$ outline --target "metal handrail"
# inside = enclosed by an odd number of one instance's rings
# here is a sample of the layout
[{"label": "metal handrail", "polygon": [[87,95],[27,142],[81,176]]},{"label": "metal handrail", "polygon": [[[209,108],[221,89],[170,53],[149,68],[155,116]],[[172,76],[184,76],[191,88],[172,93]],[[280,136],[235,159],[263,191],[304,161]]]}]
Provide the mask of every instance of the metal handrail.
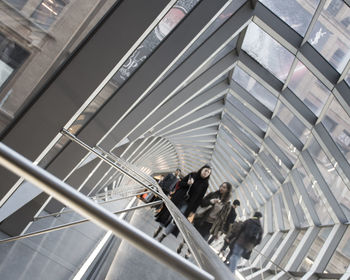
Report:
[{"label": "metal handrail", "polygon": [[254,251],[258,253],[258,254],[262,256],[270,262],[277,267],[282,271],[286,273],[291,277],[293,278],[295,277],[279,265],[270,259],[262,253],[256,249],[254,247],[253,249]]},{"label": "metal handrail", "polygon": [[[78,213],[90,219],[106,230],[110,230],[116,235],[121,237],[130,242],[135,246],[144,252],[157,260],[191,279],[215,279],[212,275],[194,265],[141,231],[122,220],[101,206],[96,204],[84,195],[56,177],[40,167],[36,165],[4,144],[0,142],[0,164],[11,171],[37,186],[50,195],[62,203],[73,209]],[[180,210],[177,214],[181,215]]]},{"label": "metal handrail", "polygon": [[163,194],[156,190],[159,190],[159,186],[153,182],[145,182],[139,178],[136,177],[128,173],[133,171],[129,170],[124,170],[125,168],[119,163],[114,162],[102,155],[100,151],[97,151],[100,149],[93,148],[88,145],[72,134],[68,131],[64,129],[61,131],[62,135],[63,135],[67,137],[74,142],[96,155],[101,159],[111,166],[117,169],[122,173],[143,186],[152,192],[156,195],[162,198],[164,197],[164,194]]},{"label": "metal handrail", "polygon": [[[74,212],[76,211],[70,210],[64,210],[66,211],[62,211],[53,213],[47,215],[39,216],[33,218],[33,221],[35,221],[46,218],[56,216],[56,217],[61,215],[64,214]],[[104,204],[117,201],[129,198],[139,195],[146,194],[146,193],[150,193],[150,191],[147,191],[143,192],[127,196],[109,200],[108,201],[104,201],[100,203],[97,204],[101,205],[105,205]]]},{"label": "metal handrail", "polygon": [[[83,219],[74,222],[68,223],[53,227],[21,235],[8,238],[0,240],[0,244],[2,243],[6,243],[15,241],[31,237],[40,235],[67,228],[90,221],[89,219]],[[144,205],[137,206],[126,209],[120,210],[112,213],[114,214],[118,214],[131,211],[136,210],[143,208],[157,205],[161,203],[161,201],[156,201],[158,202],[151,203]]]},{"label": "metal handrail", "polygon": [[[184,239],[187,243],[189,248],[200,267],[204,268],[209,272],[214,275],[217,280],[221,279],[226,280],[234,277],[233,275],[217,256],[213,252],[209,247],[207,243],[192,225],[188,221],[179,210],[162,191],[162,190],[153,178],[151,178],[145,182],[144,178],[140,179],[128,173],[134,166],[128,163],[128,168],[124,168],[122,160],[114,155],[113,160],[118,161],[118,165],[114,162],[102,155],[98,148],[92,148],[66,130],[62,130],[62,134],[89,151],[91,151],[104,161],[113,167],[119,170],[130,178],[141,184],[161,198],[165,204]],[[145,173],[142,177],[148,177]],[[155,189],[159,192],[153,190]],[[128,171],[124,170],[128,169]]]}]

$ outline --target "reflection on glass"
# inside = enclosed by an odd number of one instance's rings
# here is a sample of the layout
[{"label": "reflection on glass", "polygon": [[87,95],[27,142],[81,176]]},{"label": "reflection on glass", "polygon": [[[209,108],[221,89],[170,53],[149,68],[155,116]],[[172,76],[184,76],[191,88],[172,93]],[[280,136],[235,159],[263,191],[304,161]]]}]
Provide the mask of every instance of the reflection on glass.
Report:
[{"label": "reflection on glass", "polygon": [[350,191],[347,187],[342,180],[335,167],[329,160],[326,155],[321,148],[317,141],[313,140],[310,146],[310,151],[323,177],[326,181],[329,187],[333,194],[343,211],[349,222],[350,220]]},{"label": "reflection on glass", "polygon": [[326,115],[322,121],[323,124],[345,157],[350,163],[350,120],[349,116],[335,98],[332,102]]},{"label": "reflection on glass", "polygon": [[169,11],[150,34],[148,35],[140,45],[128,59],[115,75],[112,77],[111,82],[115,84],[118,88],[122,85],[142,63],[154,50],[164,39],[180,22],[186,15],[200,0],[191,0],[189,1],[179,0]]},{"label": "reflection on glass", "polygon": [[316,116],[319,116],[330,94],[330,92],[303,64],[299,61],[292,76],[288,86],[304,103]]},{"label": "reflection on glass", "polygon": [[350,58],[350,29],[348,28],[349,22],[350,8],[341,0],[330,0],[327,1],[321,14],[310,35],[308,42],[340,73],[342,72],[347,63]]},{"label": "reflection on glass", "polygon": [[319,0],[287,0],[289,1],[281,0],[259,0],[274,13],[278,16],[292,28],[296,31],[301,35],[304,36],[309,25],[312,19],[313,14],[316,10]]},{"label": "reflection on glass", "polygon": [[288,75],[291,66],[294,59],[294,56],[255,24],[254,23],[250,23],[245,37],[243,42],[242,49],[255,59],[263,66],[273,74],[281,81],[285,81]]},{"label": "reflection on glass", "polygon": [[295,148],[293,148],[292,144],[288,144],[280,138],[280,136],[271,129],[270,129],[268,133],[271,138],[275,143],[284,153],[294,165],[295,161],[296,162],[297,157],[297,153]]},{"label": "reflection on glass", "polygon": [[49,29],[50,27],[55,21],[59,15],[62,11],[64,7],[68,4],[70,0],[43,0],[31,16],[32,19],[39,25],[43,28],[45,29]]},{"label": "reflection on glass", "polygon": [[278,110],[277,115],[278,117],[291,131],[301,142],[305,144],[310,134],[310,132],[306,127],[299,119],[299,118],[292,113],[288,108],[281,103]]},{"label": "reflection on glass", "polygon": [[[256,125],[262,130],[266,132],[268,125],[264,120],[259,117],[252,111],[243,103],[236,98],[230,94],[227,94],[226,99],[228,102],[226,105],[226,107],[229,111],[233,109],[233,110],[238,110],[241,112]],[[233,104],[233,108],[232,107]]]},{"label": "reflection on glass", "polygon": [[297,166],[297,171],[300,177],[303,181],[303,183],[311,201],[312,206],[315,210],[322,225],[327,225],[334,224],[334,223],[329,213],[329,211],[331,211],[324,202],[324,198],[319,195],[320,191],[318,186],[315,180],[307,174],[304,168],[301,164],[302,163],[298,163]]},{"label": "reflection on glass", "polygon": [[[29,52],[22,48],[14,42],[6,38],[0,32],[0,89],[5,83],[9,78],[13,72],[19,68],[27,58],[29,56]],[[3,102],[0,102],[0,108],[3,104]]]},{"label": "reflection on glass", "polygon": [[277,98],[258,82],[239,67],[237,65],[234,70],[232,78],[259,101],[271,111],[274,111],[275,107],[277,103]]},{"label": "reflection on glass", "polygon": [[115,93],[118,89],[136,70],[165,38],[195,6],[200,0],[192,0],[188,1],[182,0],[178,0],[174,6],[169,11],[160,22],[133,53],[123,65],[95,98],[87,107],[83,112],[79,118],[84,120],[76,120],[73,125],[76,131],[80,129],[103,104],[107,101],[109,97]]},{"label": "reflection on glass", "polygon": [[299,265],[298,271],[303,272],[308,272],[313,264],[317,256],[325,242],[332,229],[331,227],[325,227],[327,228],[322,228],[319,233],[315,240],[314,240],[312,245],[307,255],[304,259],[300,266]]},{"label": "reflection on glass", "polygon": [[348,268],[348,267],[350,263],[350,227],[348,227],[339,244],[336,250],[333,254],[325,270],[324,269],[324,273],[335,273],[344,274]]}]

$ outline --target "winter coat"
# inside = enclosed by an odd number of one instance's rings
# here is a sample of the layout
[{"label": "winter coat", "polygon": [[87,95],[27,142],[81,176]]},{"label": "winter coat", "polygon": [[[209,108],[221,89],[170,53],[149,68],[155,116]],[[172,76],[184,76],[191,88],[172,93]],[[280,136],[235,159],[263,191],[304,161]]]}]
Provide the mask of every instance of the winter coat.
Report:
[{"label": "winter coat", "polygon": [[223,232],[226,233],[229,231],[230,225],[232,225],[234,223],[237,216],[235,209],[236,208],[231,207],[231,208],[226,221],[223,229]]},{"label": "winter coat", "polygon": [[159,183],[164,193],[167,195],[174,189],[175,185],[178,180],[178,179],[174,174],[170,173]]},{"label": "winter coat", "polygon": [[[173,195],[171,201],[180,209],[182,205],[187,204],[187,208],[184,215],[187,219],[190,213],[195,212],[200,204],[207,190],[208,186],[208,178],[204,179],[198,173],[194,172],[187,175],[180,181],[178,185],[179,187]],[[163,206],[163,208],[156,216],[156,221],[160,223],[165,227],[171,220],[171,216],[167,208]],[[190,187],[187,183],[190,176],[194,179],[194,182]],[[189,197],[190,198],[186,199],[186,194],[188,190]]]},{"label": "winter coat", "polygon": [[[260,244],[261,240],[262,240],[263,230],[259,219],[253,217],[253,218],[246,220],[243,224],[237,240],[234,242],[243,248],[247,251],[251,251],[256,245]],[[250,223],[254,223],[260,227],[259,237],[255,243],[249,242],[251,241],[246,240],[246,230],[249,226]]]},{"label": "winter coat", "polygon": [[[217,215],[217,219],[215,221],[212,225],[210,232],[211,234],[216,235],[221,231],[222,231],[228,215],[230,211],[230,201],[227,201]],[[215,191],[217,192],[212,192],[205,196],[201,203],[201,207],[206,207],[210,205],[212,205],[210,201],[212,199],[220,199],[221,195],[219,191]],[[201,215],[196,215],[194,219],[196,220],[194,224],[200,224],[205,221],[206,221],[210,213],[213,208],[211,207]]]}]

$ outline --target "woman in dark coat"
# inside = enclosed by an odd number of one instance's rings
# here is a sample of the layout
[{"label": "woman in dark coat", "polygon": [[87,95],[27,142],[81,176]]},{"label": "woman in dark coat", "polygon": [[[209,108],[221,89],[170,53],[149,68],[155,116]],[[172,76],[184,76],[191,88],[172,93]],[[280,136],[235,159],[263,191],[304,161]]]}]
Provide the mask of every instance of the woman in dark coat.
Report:
[{"label": "woman in dark coat", "polygon": [[[210,207],[201,214],[197,213],[194,218],[193,223],[194,226],[205,240],[208,240],[210,234],[217,236],[223,229],[228,216],[230,212],[231,208],[230,198],[232,189],[232,185],[227,182],[223,182],[220,186],[218,191],[212,192],[205,196],[200,205],[202,208]],[[180,253],[183,246],[185,242],[181,242],[176,252]]]},{"label": "woman in dark coat", "polygon": [[[186,218],[196,211],[202,200],[207,190],[208,186],[208,182],[211,172],[211,166],[205,165],[196,172],[191,173],[184,177],[178,184],[178,188],[172,196],[171,200],[179,209],[183,213]],[[159,234],[163,227],[165,228],[163,233],[158,240],[161,242],[169,233],[178,234],[178,230],[174,231],[176,227],[168,210],[165,206],[156,216],[156,221],[160,223],[160,227],[156,231],[153,236],[154,238]]]}]

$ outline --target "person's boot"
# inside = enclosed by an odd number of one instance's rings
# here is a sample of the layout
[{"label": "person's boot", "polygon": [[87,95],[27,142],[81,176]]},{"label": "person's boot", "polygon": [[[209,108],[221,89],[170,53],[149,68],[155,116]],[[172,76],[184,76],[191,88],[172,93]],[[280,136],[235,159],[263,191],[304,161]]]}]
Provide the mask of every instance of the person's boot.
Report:
[{"label": "person's boot", "polygon": [[162,234],[158,239],[159,243],[160,241],[161,243],[166,236],[165,234]]},{"label": "person's boot", "polygon": [[153,237],[154,238],[156,238],[160,232],[161,232],[162,228],[160,225],[157,230],[154,232]]}]

